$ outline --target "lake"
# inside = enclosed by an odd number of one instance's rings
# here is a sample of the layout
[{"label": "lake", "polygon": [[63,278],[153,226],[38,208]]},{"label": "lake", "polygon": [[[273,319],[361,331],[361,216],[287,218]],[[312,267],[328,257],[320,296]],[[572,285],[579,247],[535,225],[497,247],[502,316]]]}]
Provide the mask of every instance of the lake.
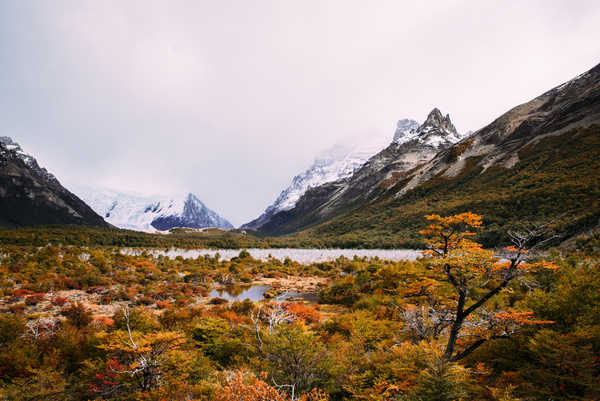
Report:
[{"label": "lake", "polygon": [[[422,255],[419,250],[403,249],[298,249],[292,248],[270,249],[248,248],[247,250],[253,258],[266,261],[270,258],[275,258],[283,261],[287,257],[295,261],[302,263],[310,263],[323,262],[337,259],[341,256],[351,259],[355,256],[369,258],[373,258],[377,257],[381,259],[397,261],[402,260],[414,260]],[[199,249],[187,250],[174,248],[169,250],[128,248],[124,248],[121,252],[132,255],[138,255],[144,252],[144,251],[156,257],[160,255],[172,258],[179,256],[186,258],[195,258],[206,255],[213,257],[218,253],[222,259],[228,260],[239,255],[241,249]]]}]

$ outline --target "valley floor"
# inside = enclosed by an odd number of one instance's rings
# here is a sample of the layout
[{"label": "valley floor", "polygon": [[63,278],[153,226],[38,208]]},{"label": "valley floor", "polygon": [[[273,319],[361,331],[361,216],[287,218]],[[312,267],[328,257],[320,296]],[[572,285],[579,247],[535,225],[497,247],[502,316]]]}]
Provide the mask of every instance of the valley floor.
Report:
[{"label": "valley floor", "polygon": [[[448,336],[446,321],[453,320],[454,290],[435,269],[433,259],[403,260],[340,257],[335,260],[307,263],[271,258],[259,261],[245,251],[227,260],[207,255],[187,258],[148,253],[132,254],[113,247],[48,246],[3,246],[0,250],[0,396],[2,400],[42,399],[47,400],[117,399],[122,400],[246,400],[250,393],[254,400],[548,400],[592,400],[600,398],[600,313],[600,270],[597,235],[576,241],[566,253],[549,252],[552,270],[532,271],[497,295],[481,314],[471,317],[456,346],[460,351],[481,340],[482,345],[457,362],[444,357]],[[258,300],[234,299],[251,288],[260,289]],[[484,316],[494,316],[495,327],[480,324]]]}]

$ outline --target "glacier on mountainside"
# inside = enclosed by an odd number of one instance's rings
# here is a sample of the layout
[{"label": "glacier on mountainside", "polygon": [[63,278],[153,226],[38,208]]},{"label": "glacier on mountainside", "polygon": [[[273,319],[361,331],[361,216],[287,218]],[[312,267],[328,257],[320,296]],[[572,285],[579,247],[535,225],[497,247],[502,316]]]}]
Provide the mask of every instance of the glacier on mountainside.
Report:
[{"label": "glacier on mountainside", "polygon": [[108,189],[93,189],[85,187],[78,187],[75,192],[109,223],[120,228],[147,232],[164,231],[174,227],[183,227],[196,228],[213,227],[229,229],[233,227],[229,222],[207,207],[194,195],[190,193],[177,196],[146,196],[120,192]]}]

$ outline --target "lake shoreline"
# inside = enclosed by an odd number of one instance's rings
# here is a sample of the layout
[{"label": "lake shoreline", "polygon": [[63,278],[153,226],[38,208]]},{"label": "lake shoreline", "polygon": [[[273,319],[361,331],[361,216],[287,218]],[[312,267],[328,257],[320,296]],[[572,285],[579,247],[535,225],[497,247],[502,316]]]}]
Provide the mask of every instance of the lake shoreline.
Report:
[{"label": "lake shoreline", "polygon": [[415,260],[423,255],[420,250],[406,249],[349,249],[333,248],[327,249],[305,248],[257,248],[235,249],[189,249],[171,248],[167,250],[155,248],[122,248],[121,252],[125,254],[137,256],[146,253],[155,257],[162,256],[171,258],[175,258],[180,256],[184,258],[198,258],[199,256],[218,257],[222,260],[229,260],[239,256],[240,252],[246,251],[255,259],[265,261],[276,259],[283,261],[288,258],[292,261],[303,263],[318,263],[332,261],[342,256],[349,259],[356,257],[361,258],[397,261],[408,260]]}]

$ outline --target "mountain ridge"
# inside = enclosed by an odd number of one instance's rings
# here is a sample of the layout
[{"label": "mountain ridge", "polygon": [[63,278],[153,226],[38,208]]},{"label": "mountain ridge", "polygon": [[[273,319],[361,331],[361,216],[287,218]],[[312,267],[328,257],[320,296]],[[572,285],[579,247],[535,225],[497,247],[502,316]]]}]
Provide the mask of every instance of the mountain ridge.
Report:
[{"label": "mountain ridge", "polygon": [[359,242],[368,246],[389,246],[394,241],[403,241],[407,244],[416,244],[418,231],[424,227],[423,214],[447,215],[470,211],[485,215],[486,228],[482,236],[487,247],[501,243],[506,230],[515,224],[552,222],[556,230],[567,236],[575,235],[582,230],[600,226],[600,144],[600,64],[588,71],[543,93],[534,99],[512,108],[487,125],[453,145],[440,151],[430,160],[407,172],[390,178],[382,195],[355,208],[313,225],[294,235],[318,238],[331,246],[342,246]]},{"label": "mountain ridge", "polygon": [[269,235],[280,235],[290,233],[327,219],[354,207],[387,189],[387,180],[397,175],[402,174],[429,160],[442,149],[448,147],[460,138],[448,115],[444,117],[438,109],[434,108],[428,115],[424,123],[417,126],[409,120],[399,120],[393,140],[388,146],[371,157],[358,169],[352,175],[308,189],[292,208],[274,214],[257,229],[263,233]]},{"label": "mountain ridge", "polygon": [[174,196],[146,196],[126,193],[109,189],[95,189],[82,186],[76,189],[92,208],[100,214],[112,224],[120,228],[147,232],[166,231],[176,227],[193,228],[199,228],[214,227],[227,229],[234,228],[231,223],[207,207],[197,196],[190,192]]},{"label": "mountain ridge", "polygon": [[[356,144],[343,144],[334,146],[318,155],[311,166],[303,172],[293,177],[291,184],[283,190],[274,202],[266,208],[264,212],[257,218],[241,226],[242,229],[256,229],[270,221],[275,214],[293,209],[300,198],[310,189],[349,177],[384,146],[382,143],[370,143],[366,144],[362,143]],[[419,126],[416,121],[408,119],[398,121],[396,133]]]},{"label": "mountain ridge", "polygon": [[0,139],[0,225],[11,227],[34,226],[54,224],[71,224],[109,227],[107,223],[77,196],[62,186],[56,177],[40,166],[34,157],[24,152],[19,144],[9,137],[3,135]]}]

